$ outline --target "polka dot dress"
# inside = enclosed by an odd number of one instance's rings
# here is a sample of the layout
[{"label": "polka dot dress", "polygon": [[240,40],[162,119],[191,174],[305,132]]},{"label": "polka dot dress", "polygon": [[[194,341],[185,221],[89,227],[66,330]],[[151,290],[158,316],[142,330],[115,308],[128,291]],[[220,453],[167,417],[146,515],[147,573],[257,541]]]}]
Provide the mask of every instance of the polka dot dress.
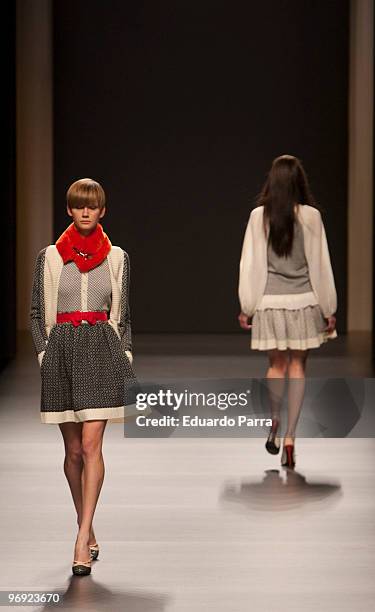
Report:
[{"label": "polka dot dress", "polygon": [[[84,322],[76,327],[70,322],[54,324],[46,341],[46,337],[40,340],[46,344],[40,367],[41,381],[41,421],[48,423],[79,422],[88,420],[105,419],[114,422],[123,422],[125,416],[137,413],[134,403],[137,381],[126,349],[131,349],[130,320],[128,309],[128,266],[124,265],[123,280],[122,305],[124,331],[121,339],[109,321],[97,321],[94,325]],[[107,258],[100,265],[86,273],[81,273],[74,262],[69,262],[63,267],[59,282],[57,312],[83,311],[100,311],[109,313],[111,305],[111,281]],[[37,261],[36,275],[40,274],[40,282],[43,278],[44,260],[43,251]],[[37,288],[40,294],[41,285]]]}]

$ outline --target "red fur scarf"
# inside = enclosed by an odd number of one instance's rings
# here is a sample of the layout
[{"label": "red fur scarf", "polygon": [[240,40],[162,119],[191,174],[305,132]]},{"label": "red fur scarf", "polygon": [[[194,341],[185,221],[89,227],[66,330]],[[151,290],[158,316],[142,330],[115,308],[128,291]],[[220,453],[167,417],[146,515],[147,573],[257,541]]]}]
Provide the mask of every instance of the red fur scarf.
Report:
[{"label": "red fur scarf", "polygon": [[81,272],[86,272],[98,266],[107,256],[112,246],[108,236],[104,233],[102,225],[98,222],[95,229],[87,236],[83,236],[77,229],[73,222],[72,222],[56,241],[56,246],[65,264],[69,261],[74,261]]}]

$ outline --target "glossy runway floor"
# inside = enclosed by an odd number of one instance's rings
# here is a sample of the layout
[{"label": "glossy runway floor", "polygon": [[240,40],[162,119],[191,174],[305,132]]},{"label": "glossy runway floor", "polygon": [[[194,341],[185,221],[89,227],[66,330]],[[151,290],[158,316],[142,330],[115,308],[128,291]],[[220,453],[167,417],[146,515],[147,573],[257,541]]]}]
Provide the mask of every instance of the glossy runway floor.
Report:
[{"label": "glossy runway floor", "polygon": [[[37,361],[26,341],[15,360],[0,376],[1,407],[0,420],[1,503],[0,508],[0,589],[58,591],[64,593],[63,602],[54,609],[98,611],[155,612],[199,612],[205,610],[220,612],[316,612],[369,612],[375,604],[374,564],[375,560],[375,440],[370,438],[298,439],[297,444],[297,466],[294,472],[279,467],[280,458],[267,454],[262,439],[124,439],[122,425],[107,425],[104,442],[106,474],[94,525],[101,550],[90,577],[72,578],[70,568],[76,531],[72,501],[62,469],[63,445],[58,427],[39,423],[39,381]],[[160,357],[141,351],[137,359],[138,376],[147,376],[148,368],[162,368]],[[185,372],[193,375],[197,360],[192,354],[183,356]],[[212,367],[212,357],[205,356],[207,369]],[[49,606],[21,608],[41,611]],[[166,353],[161,359],[164,364],[171,362]],[[173,373],[180,375],[178,358]]]}]

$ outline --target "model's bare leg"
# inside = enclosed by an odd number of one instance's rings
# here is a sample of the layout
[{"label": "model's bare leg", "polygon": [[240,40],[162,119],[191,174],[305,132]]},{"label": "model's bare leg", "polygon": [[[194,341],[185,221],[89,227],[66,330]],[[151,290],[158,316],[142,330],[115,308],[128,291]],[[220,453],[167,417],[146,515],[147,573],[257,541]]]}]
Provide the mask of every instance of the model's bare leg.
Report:
[{"label": "model's bare leg", "polygon": [[[63,437],[65,449],[64,472],[68,482],[77,514],[77,523],[80,525],[82,513],[82,503],[83,487],[82,485],[84,476],[82,450],[82,433],[83,423],[78,423],[69,422],[59,424],[60,429]],[[95,534],[91,528],[89,544],[95,544]]]},{"label": "model's bare leg", "polygon": [[305,389],[305,376],[306,362],[308,351],[290,350],[290,355],[288,371],[289,380],[288,393],[288,420],[286,434],[285,432],[284,444],[294,444],[296,429],[301,410]]},{"label": "model's bare leg", "polygon": [[82,502],[82,493],[81,476],[83,468],[83,463],[81,445],[82,427],[82,423],[67,422],[59,424],[60,429],[62,433],[65,448],[64,471],[66,477],[70,488],[77,515],[78,518],[81,514]]},{"label": "model's bare leg", "polygon": [[285,379],[288,368],[288,356],[287,351],[280,351],[275,349],[268,352],[269,360],[269,367],[266,374],[268,388],[272,419],[277,419],[280,423],[280,412],[284,389],[285,387]]},{"label": "model's bare leg", "polygon": [[93,517],[103,482],[105,470],[102,452],[103,435],[107,422],[106,420],[98,420],[96,421],[84,421],[82,429],[82,453],[84,468],[82,511],[81,519],[75,547],[75,559],[85,560],[90,558],[89,547],[90,530],[92,526]]},{"label": "model's bare leg", "polygon": [[[89,545],[92,545],[97,544],[93,526],[93,524],[91,524],[89,541]],[[84,486],[85,486],[84,482],[85,478],[85,469],[83,469],[82,472],[81,482],[82,488],[82,498],[83,496]],[[81,505],[81,510],[79,516],[77,516],[77,521],[79,527],[81,525],[82,515],[82,507]]]}]

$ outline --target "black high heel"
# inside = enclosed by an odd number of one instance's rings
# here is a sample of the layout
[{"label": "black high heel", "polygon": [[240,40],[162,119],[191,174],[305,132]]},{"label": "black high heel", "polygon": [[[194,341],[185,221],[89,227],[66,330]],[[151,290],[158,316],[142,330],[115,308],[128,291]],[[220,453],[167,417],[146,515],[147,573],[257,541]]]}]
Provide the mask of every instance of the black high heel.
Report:
[{"label": "black high heel", "polygon": [[91,572],[91,563],[92,559],[90,557],[90,560],[86,561],[78,561],[74,560],[72,566],[72,573],[77,576],[89,575]]},{"label": "black high heel", "polygon": [[281,464],[283,467],[287,467],[293,469],[295,466],[295,456],[294,445],[292,444],[288,444],[283,447],[283,451],[281,459]]},{"label": "black high heel", "polygon": [[265,444],[266,450],[271,454],[275,455],[279,453],[280,447],[280,439],[278,435],[277,437],[277,432],[279,427],[280,421],[277,419],[272,419],[272,426],[267,440]]},{"label": "black high heel", "polygon": [[72,563],[72,573],[77,576],[85,576],[90,574],[91,572],[91,564],[93,559],[92,556],[91,552],[91,548],[92,547],[88,546],[89,552],[89,559],[84,561],[82,561],[74,559]]}]

